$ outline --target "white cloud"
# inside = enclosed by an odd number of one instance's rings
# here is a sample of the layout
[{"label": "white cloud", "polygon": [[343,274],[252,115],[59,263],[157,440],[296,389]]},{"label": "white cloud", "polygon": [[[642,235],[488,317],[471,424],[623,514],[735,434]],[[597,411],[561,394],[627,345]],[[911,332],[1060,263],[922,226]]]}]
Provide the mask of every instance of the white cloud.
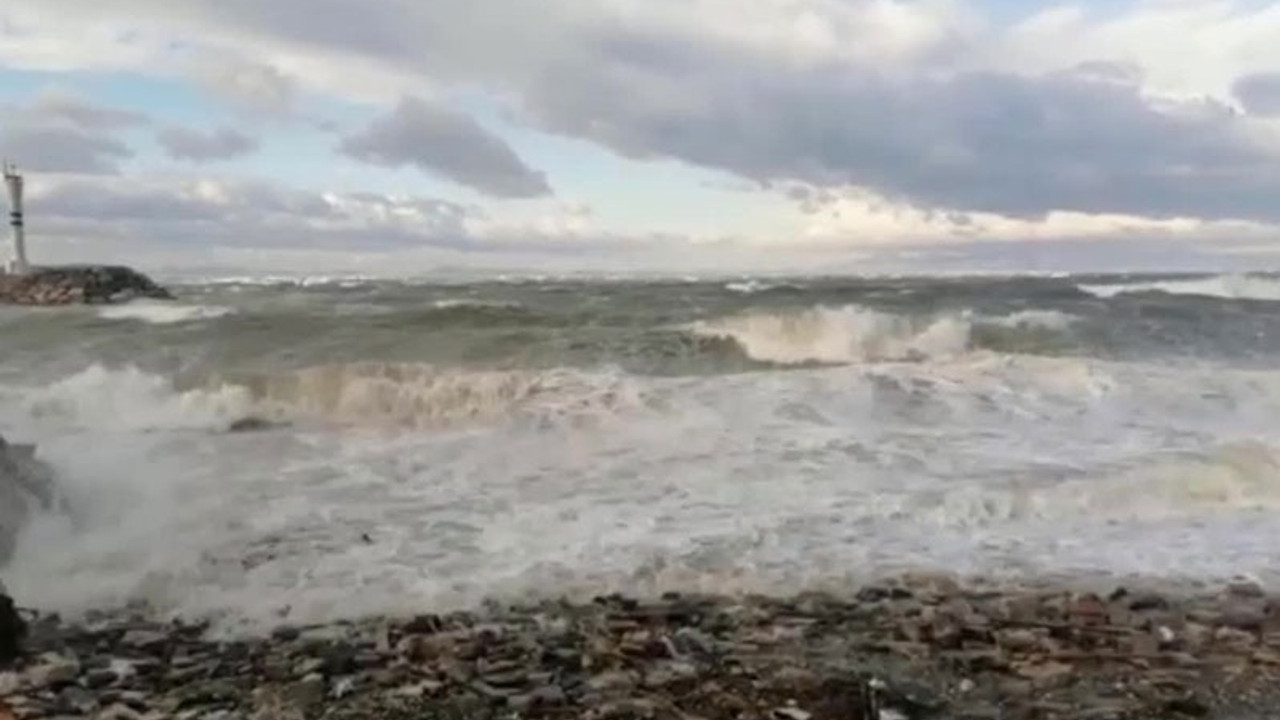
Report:
[{"label": "white cloud", "polygon": [[294,113],[298,92],[298,81],[273,65],[249,61],[228,53],[207,51],[197,55],[191,62],[187,72],[197,84],[211,93],[226,100],[239,110],[254,116],[285,119]]}]

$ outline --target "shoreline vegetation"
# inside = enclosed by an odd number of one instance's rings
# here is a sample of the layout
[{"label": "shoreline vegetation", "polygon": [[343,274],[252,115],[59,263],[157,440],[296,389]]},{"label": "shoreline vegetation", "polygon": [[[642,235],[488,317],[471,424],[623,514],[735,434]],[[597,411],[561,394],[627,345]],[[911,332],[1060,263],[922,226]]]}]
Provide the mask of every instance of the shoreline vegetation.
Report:
[{"label": "shoreline vegetation", "polygon": [[278,628],[269,634],[219,640],[205,624],[155,621],[147,612],[97,613],[76,622],[24,610],[28,625],[23,656],[0,679],[0,717],[29,718],[80,716],[123,719],[254,720],[328,718],[593,718],[829,720],[951,719],[1272,718],[1280,702],[1280,603],[1256,584],[1240,582],[1212,594],[1189,596],[1117,589],[1106,595],[1040,588],[996,591],[967,588],[945,575],[911,574],[843,596],[812,593],[779,598],[668,594],[650,601],[611,596],[584,603],[548,602],[526,606],[491,603],[475,611]]}]

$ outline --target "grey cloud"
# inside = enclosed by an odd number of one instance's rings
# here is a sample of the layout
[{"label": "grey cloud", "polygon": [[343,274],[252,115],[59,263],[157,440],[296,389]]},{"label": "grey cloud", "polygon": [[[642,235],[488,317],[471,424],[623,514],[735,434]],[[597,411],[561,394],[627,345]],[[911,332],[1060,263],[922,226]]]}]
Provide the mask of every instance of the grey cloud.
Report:
[{"label": "grey cloud", "polygon": [[145,114],[123,109],[95,105],[69,94],[58,92],[47,92],[37,96],[28,113],[35,119],[46,120],[59,120],[76,127],[88,130],[123,128],[147,124],[151,121]]},{"label": "grey cloud", "polygon": [[376,119],[362,131],[342,139],[339,145],[340,152],[367,163],[388,167],[413,166],[425,173],[444,177],[492,196],[508,198],[525,198],[549,195],[551,189],[544,175],[528,167],[504,141],[484,128],[471,117],[439,104],[428,103],[416,98],[406,98],[388,115]]},{"label": "grey cloud", "polygon": [[[820,185],[858,184],[923,206],[1033,216],[1054,210],[1280,220],[1280,138],[1264,136],[1225,108],[1190,102],[1158,107],[1140,93],[1141,69],[1110,62],[1085,63],[1071,71],[1036,77],[995,73],[881,72],[849,62],[798,64],[688,25],[653,22],[574,2],[519,3],[484,0],[466,3],[392,1],[361,5],[358,12],[339,0],[323,0],[325,11],[300,12],[290,2],[260,3],[237,0],[227,16],[237,24],[291,43],[378,59],[437,80],[485,86],[513,101],[529,124],[553,133],[595,141],[626,157],[675,159],[763,182],[795,180]],[[411,148],[439,147],[412,141],[405,111],[385,121],[380,129],[402,140],[355,143],[365,157],[389,164],[409,162],[439,170],[440,157],[412,157]],[[533,189],[526,177],[518,187]]]},{"label": "grey cloud", "polygon": [[[193,1],[180,4],[133,0],[132,8],[198,28],[201,22],[281,47],[339,53],[336,59],[372,59],[427,80],[486,88],[512,103],[527,123],[553,133],[594,141],[628,157],[676,159],[765,183],[796,181],[829,186],[857,184],[928,207],[1034,216],[1053,210],[1280,220],[1280,139],[1222,107],[1192,101],[1157,106],[1139,92],[1140,70],[1111,62],[1087,63],[1068,72],[1035,77],[994,73],[953,73],[947,63],[882,72],[833,57],[826,63],[799,63],[672,19],[674,5],[624,16],[608,4],[550,0],[538,3],[504,1],[390,0],[353,5],[345,0]],[[455,138],[477,139],[466,121],[415,120],[412,109],[392,115],[344,144],[344,148],[381,165],[407,164],[477,182],[475,167],[434,143],[419,143],[416,127],[453,127]],[[506,169],[498,194],[536,194],[547,190],[498,140],[488,161]],[[1238,82],[1237,93],[1253,114],[1269,114],[1275,102],[1267,75]],[[858,3],[814,3],[806,7],[818,22]]]},{"label": "grey cloud", "polygon": [[257,150],[258,144],[256,140],[235,130],[227,128],[220,128],[206,133],[194,129],[179,127],[166,127],[157,132],[156,139],[169,155],[175,159],[197,162],[206,162],[229,159],[250,154]]},{"label": "grey cloud", "polygon": [[16,125],[0,129],[0,155],[16,162],[25,169],[36,172],[55,173],[116,174],[119,170],[119,163],[134,156],[133,151],[121,141],[108,135],[71,127]]},{"label": "grey cloud", "polygon": [[1233,93],[1249,114],[1267,117],[1280,117],[1280,72],[1247,75],[1239,78],[1233,85]]},{"label": "grey cloud", "polygon": [[45,92],[36,96],[27,104],[0,105],[0,115],[5,121],[0,127],[0,154],[30,171],[54,173],[116,174],[120,163],[134,156],[134,151],[116,135],[120,130],[150,122],[144,114],[92,104],[71,95],[59,92]]},{"label": "grey cloud", "polygon": [[[726,46],[692,46],[675,38],[654,37],[639,45],[620,29],[620,39],[597,43],[558,64],[523,95],[529,119],[551,131],[593,139],[627,156],[673,158],[763,181],[797,180],[819,185],[858,184],[923,206],[1035,216],[1054,210],[1220,218],[1280,219],[1280,138],[1272,136],[1268,145],[1227,107],[1199,101],[1154,108],[1124,73],[1097,66],[1040,77],[971,72],[940,79],[888,77],[843,66],[794,71]],[[670,56],[653,48],[668,43]]]}]

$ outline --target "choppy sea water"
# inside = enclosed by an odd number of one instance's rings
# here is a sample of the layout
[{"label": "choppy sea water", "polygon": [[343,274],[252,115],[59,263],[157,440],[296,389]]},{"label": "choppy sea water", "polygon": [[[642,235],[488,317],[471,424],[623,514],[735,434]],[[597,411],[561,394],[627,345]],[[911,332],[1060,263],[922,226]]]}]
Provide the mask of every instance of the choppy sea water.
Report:
[{"label": "choppy sea water", "polygon": [[[39,445],[78,510],[74,518],[43,516],[24,536],[15,561],[0,574],[24,604],[68,611],[143,599],[165,612],[218,615],[249,622],[306,621],[476,603],[486,597],[678,589],[779,592],[839,587],[908,569],[941,569],[996,579],[1138,576],[1178,582],[1214,581],[1243,574],[1272,582],[1280,526],[1280,279],[1271,277],[1095,277],[679,280],[647,281],[518,280],[466,283],[231,278],[173,286],[180,300],[98,308],[0,309],[0,434]],[[248,415],[281,422],[263,432],[227,434],[227,424]]]}]

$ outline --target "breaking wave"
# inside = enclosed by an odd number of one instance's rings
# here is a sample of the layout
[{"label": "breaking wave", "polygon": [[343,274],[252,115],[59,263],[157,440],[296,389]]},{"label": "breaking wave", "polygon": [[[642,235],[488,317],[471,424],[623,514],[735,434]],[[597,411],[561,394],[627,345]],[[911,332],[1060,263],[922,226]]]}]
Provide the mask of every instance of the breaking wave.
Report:
[{"label": "breaking wave", "polygon": [[812,308],[796,311],[776,311],[754,312],[694,324],[690,330],[699,336],[732,340],[750,357],[759,361],[790,365],[814,363],[843,364],[880,361],[915,360],[963,353],[968,348],[970,325],[965,319],[950,317],[922,322],[853,306]]},{"label": "breaking wave", "polygon": [[469,309],[499,309],[516,310],[524,307],[521,303],[495,300],[490,300],[475,298],[442,298],[431,303],[431,307],[438,310]]},{"label": "breaking wave", "polygon": [[730,282],[723,287],[728,291],[746,295],[784,289],[789,290],[801,290],[802,286],[792,283],[775,283],[767,282],[755,279],[748,279],[750,280]]},{"label": "breaking wave", "polygon": [[[960,356],[976,346],[988,349],[1017,348],[1026,344],[1001,336],[1018,331],[1053,332],[1067,329],[1076,320],[1072,316],[1052,311],[1025,311],[998,318],[976,318],[970,313],[925,317],[895,315],[856,306],[819,307],[790,311],[758,311],[693,324],[689,329],[697,336],[732,341],[754,360],[785,365],[820,364],[851,364],[871,362],[919,361]],[[999,328],[1002,332],[992,333],[991,327]]]},{"label": "breaking wave", "polygon": [[1184,295],[1227,299],[1246,300],[1280,301],[1280,279],[1242,275],[1224,275],[1209,278],[1108,285],[1087,284],[1078,286],[1081,291],[1099,298],[1112,298],[1120,295],[1146,293],[1160,293],[1172,295]]},{"label": "breaking wave", "polygon": [[136,301],[128,304],[104,307],[98,310],[98,316],[104,319],[136,321],[152,324],[173,324],[221,318],[234,313],[232,308],[217,306],[186,305],[158,302]]},{"label": "breaking wave", "polygon": [[1058,311],[1048,310],[1027,310],[1017,312],[1007,316],[993,319],[993,324],[1009,328],[1027,328],[1059,331],[1068,329],[1079,319],[1075,316]]},{"label": "breaking wave", "polygon": [[26,392],[20,403],[30,418],[55,424],[126,431],[224,426],[229,421],[245,417],[337,425],[411,429],[426,429],[505,419],[586,420],[648,405],[649,401],[625,374],[604,372],[590,373],[566,369],[545,371],[490,371],[451,369],[416,363],[368,362],[317,366],[283,372],[240,375],[215,375],[179,384],[169,378],[132,368],[112,369],[97,365],[51,385]]}]

